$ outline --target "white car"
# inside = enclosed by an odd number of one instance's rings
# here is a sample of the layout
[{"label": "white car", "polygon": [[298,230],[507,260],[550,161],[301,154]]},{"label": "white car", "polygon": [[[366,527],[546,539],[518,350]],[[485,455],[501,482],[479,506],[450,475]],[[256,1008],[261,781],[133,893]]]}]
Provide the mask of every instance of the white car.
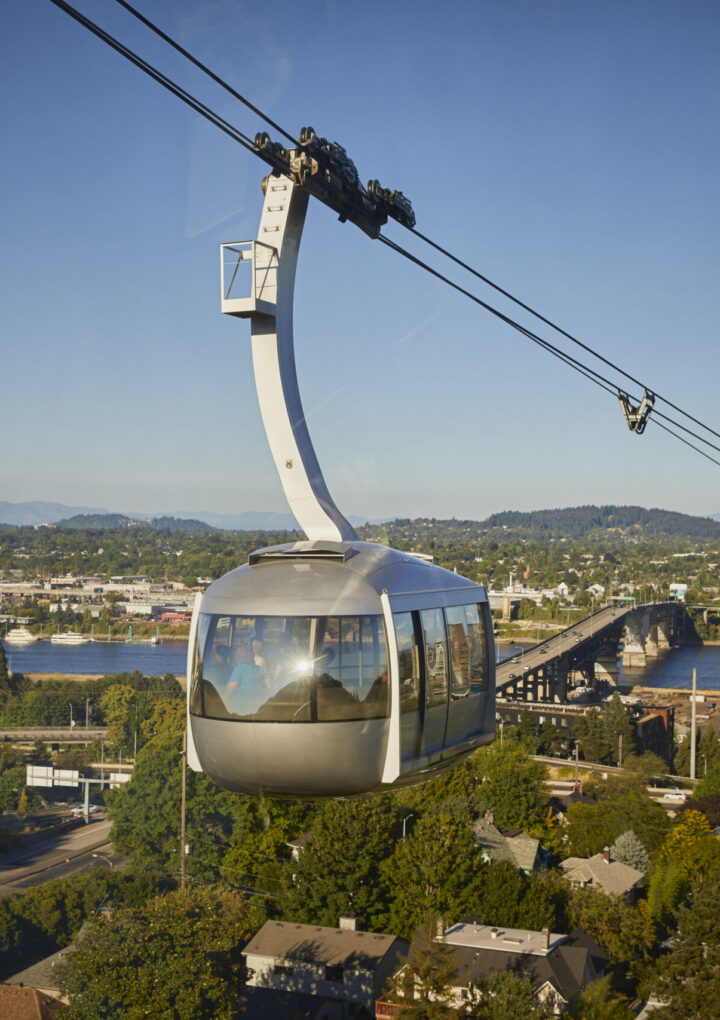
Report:
[{"label": "white car", "polygon": [[[85,810],[83,805],[78,805],[71,810],[71,814],[75,816],[80,816],[85,814]],[[88,809],[89,814],[93,814],[99,811],[98,805],[90,805]]]},{"label": "white car", "polygon": [[664,799],[667,800],[684,802],[686,799],[686,794],[681,791],[671,791],[664,794]]}]

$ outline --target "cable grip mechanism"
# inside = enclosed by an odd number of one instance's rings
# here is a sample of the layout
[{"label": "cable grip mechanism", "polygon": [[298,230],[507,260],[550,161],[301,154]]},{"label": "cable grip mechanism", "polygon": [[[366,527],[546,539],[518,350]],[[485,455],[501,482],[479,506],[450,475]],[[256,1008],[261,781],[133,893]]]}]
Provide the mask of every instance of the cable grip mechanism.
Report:
[{"label": "cable grip mechanism", "polygon": [[654,393],[645,389],[640,405],[633,405],[627,393],[618,390],[618,399],[629,429],[639,435],[643,433],[654,405],[655,397]]}]

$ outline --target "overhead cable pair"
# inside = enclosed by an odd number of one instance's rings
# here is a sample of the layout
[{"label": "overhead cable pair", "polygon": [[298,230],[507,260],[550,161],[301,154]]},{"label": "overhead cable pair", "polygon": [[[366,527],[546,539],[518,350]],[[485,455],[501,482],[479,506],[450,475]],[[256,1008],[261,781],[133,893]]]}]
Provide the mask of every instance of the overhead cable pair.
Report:
[{"label": "overhead cable pair", "polygon": [[[278,144],[262,133],[250,138],[172,80],[63,0],[49,0],[55,5],[102,40],[234,140],[269,164],[275,173],[288,173],[299,178],[297,183],[339,212],[341,220],[349,219],[397,253],[470,299],[619,400],[629,430],[641,435],[650,421],[720,467],[720,461],[675,431],[679,430],[719,454],[720,446],[654,407],[656,400],[660,400],[705,432],[720,439],[720,433],[657,392],[651,390],[641,381],[515,296],[454,254],[416,229],[412,208],[401,192],[392,192],[371,180],[366,190],[356,179],[357,171],[343,148],[316,135],[312,129],[304,129],[298,142],[292,135],[195,57],[125,0],[115,1],[294,145],[291,149]],[[379,229],[390,215],[419,239],[579,347],[642,389],[642,398],[633,397],[613,381],[511,318],[381,233]]]}]

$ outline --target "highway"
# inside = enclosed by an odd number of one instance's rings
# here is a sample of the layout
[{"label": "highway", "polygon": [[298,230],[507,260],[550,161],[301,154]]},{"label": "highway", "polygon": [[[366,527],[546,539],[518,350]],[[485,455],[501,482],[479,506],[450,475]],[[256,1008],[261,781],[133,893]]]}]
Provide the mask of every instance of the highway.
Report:
[{"label": "highway", "polygon": [[73,728],[67,727],[6,728],[0,729],[0,741],[7,741],[20,742],[40,740],[44,742],[58,743],[63,742],[83,742],[106,741],[108,729],[104,727],[95,727],[87,728],[78,726]]},{"label": "highway", "polygon": [[0,858],[0,897],[24,891],[33,886],[41,885],[54,878],[66,877],[91,867],[121,867],[125,862],[113,854],[112,847],[108,840],[111,822],[102,817],[98,820],[76,828],[42,833],[30,839],[24,847],[7,853]]}]

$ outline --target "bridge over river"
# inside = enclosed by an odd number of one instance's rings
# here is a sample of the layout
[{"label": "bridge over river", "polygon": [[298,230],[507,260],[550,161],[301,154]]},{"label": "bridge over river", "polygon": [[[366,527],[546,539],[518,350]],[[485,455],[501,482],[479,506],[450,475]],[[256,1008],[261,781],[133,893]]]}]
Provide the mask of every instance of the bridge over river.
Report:
[{"label": "bridge over river", "polygon": [[616,680],[618,648],[622,642],[623,665],[629,667],[643,667],[648,660],[684,642],[687,617],[684,606],[671,601],[627,606],[611,605],[576,623],[554,636],[498,665],[496,671],[497,697],[508,700],[564,704],[576,678]]}]

